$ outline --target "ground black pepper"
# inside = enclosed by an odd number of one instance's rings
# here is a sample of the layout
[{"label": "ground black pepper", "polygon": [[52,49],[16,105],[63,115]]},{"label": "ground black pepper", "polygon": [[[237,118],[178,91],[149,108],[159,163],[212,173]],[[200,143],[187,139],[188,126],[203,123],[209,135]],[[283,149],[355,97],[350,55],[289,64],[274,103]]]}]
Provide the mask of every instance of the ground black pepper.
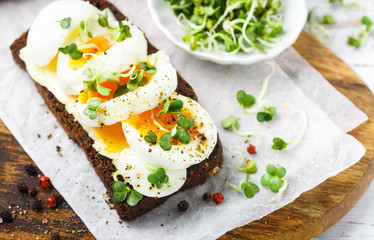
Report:
[{"label": "ground black pepper", "polygon": [[211,198],[211,195],[208,193],[204,193],[203,197],[202,197],[205,202],[209,202]]}]

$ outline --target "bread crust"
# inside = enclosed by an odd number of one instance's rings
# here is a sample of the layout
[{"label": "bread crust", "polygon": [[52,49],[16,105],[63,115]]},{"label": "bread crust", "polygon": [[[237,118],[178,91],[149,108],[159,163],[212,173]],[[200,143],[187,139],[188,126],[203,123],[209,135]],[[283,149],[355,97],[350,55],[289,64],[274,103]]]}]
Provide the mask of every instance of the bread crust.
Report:
[{"label": "bread crust", "polygon": [[[107,189],[108,196],[112,199],[113,192],[111,187],[114,182],[112,175],[116,170],[111,159],[101,155],[93,148],[93,141],[79,123],[75,120],[73,116],[66,111],[65,105],[58,101],[56,97],[46,88],[35,82],[37,88],[50,110],[57,119],[70,138],[80,146],[84,151],[88,159]],[[217,143],[213,151],[209,157],[200,163],[189,167],[187,170],[187,177],[186,181],[180,190],[173,194],[174,195],[181,191],[203,184],[209,175],[216,172],[223,162],[223,157],[222,146],[218,137]],[[137,205],[132,207],[128,206],[126,202],[119,203],[113,202],[114,206],[120,218],[125,221],[131,221],[150,211],[165,202],[170,196],[160,198],[144,197]],[[19,51],[26,46],[27,36],[28,32],[25,32],[10,46],[14,60],[22,69],[26,70],[25,63],[19,58]],[[112,11],[117,20],[122,20],[127,18],[113,5],[105,0],[88,0],[91,4],[97,7],[101,10],[108,8]],[[196,95],[192,88],[178,73],[178,84],[176,92],[183,95],[191,98],[197,100]],[[148,40],[148,55],[158,51]]]}]

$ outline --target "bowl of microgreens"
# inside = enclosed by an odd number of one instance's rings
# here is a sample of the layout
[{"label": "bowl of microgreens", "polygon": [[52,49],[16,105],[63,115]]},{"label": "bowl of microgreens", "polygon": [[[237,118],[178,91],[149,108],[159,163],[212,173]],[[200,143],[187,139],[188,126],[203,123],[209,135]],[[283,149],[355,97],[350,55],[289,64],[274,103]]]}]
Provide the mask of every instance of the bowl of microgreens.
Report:
[{"label": "bowl of microgreens", "polygon": [[248,65],[260,61],[271,59],[293,44],[304,27],[308,14],[305,0],[183,0],[148,0],[148,7],[152,17],[158,27],[174,44],[198,58],[215,62],[219,64],[235,64]]}]

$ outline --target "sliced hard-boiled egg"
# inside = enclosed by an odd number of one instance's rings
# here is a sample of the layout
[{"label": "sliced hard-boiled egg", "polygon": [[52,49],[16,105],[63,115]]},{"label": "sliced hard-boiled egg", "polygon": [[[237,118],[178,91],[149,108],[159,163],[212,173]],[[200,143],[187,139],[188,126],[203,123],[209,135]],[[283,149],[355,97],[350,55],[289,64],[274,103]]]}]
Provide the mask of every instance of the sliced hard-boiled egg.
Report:
[{"label": "sliced hard-boiled egg", "polygon": [[[27,47],[28,55],[31,56],[30,60],[35,64],[42,66],[48,65],[55,56],[57,52],[58,48],[62,46],[65,40],[75,27],[76,28],[85,17],[91,14],[100,12],[97,8],[91,5],[88,1],[74,0],[59,0],[47,5],[39,14],[35,20],[29,31],[27,39]],[[63,29],[58,21],[70,17],[71,19],[69,28]]]},{"label": "sliced hard-boiled egg", "polygon": [[179,140],[171,139],[172,146],[170,150],[164,150],[159,143],[153,144],[145,141],[144,137],[151,131],[155,133],[158,139],[164,134],[171,132],[177,124],[178,115],[169,113],[158,116],[159,111],[163,109],[162,104],[156,108],[138,115],[132,116],[127,120],[122,122],[123,129],[129,145],[131,148],[143,161],[170,169],[179,169],[186,168],[192,165],[197,164],[209,157],[215,146],[217,141],[217,130],[212,119],[206,111],[195,101],[189,98],[176,93],[173,93],[169,98],[171,102],[177,99],[182,100],[184,104],[182,110],[184,111],[183,115],[188,119],[193,119],[193,126],[187,130],[190,136],[190,141],[186,144],[181,143]]},{"label": "sliced hard-boiled egg", "polygon": [[[105,102],[100,105],[97,110],[97,120],[98,126],[103,124],[108,125],[127,119],[130,115],[138,114],[153,108],[160,104],[165,99],[171,95],[175,90],[177,86],[177,76],[176,71],[172,65],[170,64],[168,56],[162,51],[150,56],[149,62],[153,63],[157,70],[150,81],[145,86],[139,87],[133,91]],[[112,49],[118,45],[118,44],[111,48]]]},{"label": "sliced hard-boiled egg", "polygon": [[145,196],[150,197],[162,197],[170,195],[175,192],[179,190],[183,185],[186,179],[187,171],[186,169],[174,170],[169,170],[164,168],[168,177],[168,182],[164,183],[160,189],[153,184],[148,181],[148,175],[153,174],[157,167],[154,166],[142,161],[131,149],[124,149],[121,153],[118,159],[114,159],[113,162],[117,169],[123,177],[126,182],[132,185],[134,189]]}]

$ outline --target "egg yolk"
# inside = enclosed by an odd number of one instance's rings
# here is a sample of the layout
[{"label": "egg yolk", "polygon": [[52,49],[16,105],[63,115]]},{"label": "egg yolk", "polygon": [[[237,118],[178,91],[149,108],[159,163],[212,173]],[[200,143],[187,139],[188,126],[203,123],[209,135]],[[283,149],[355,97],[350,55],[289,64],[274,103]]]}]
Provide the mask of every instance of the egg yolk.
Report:
[{"label": "egg yolk", "polygon": [[106,151],[109,153],[121,152],[124,148],[129,148],[129,145],[123,132],[122,126],[121,122],[114,123],[116,124],[102,126],[101,128],[97,127],[92,128],[96,131],[97,136],[96,137],[105,143],[106,147],[107,145]]},{"label": "egg yolk", "polygon": [[[158,138],[168,132],[172,129],[177,125],[177,120],[178,116],[177,114],[165,113],[158,116],[159,111],[163,110],[163,104],[160,104],[159,106],[153,109],[149,110],[137,115],[132,116],[126,120],[128,124],[136,129],[143,137],[147,135],[149,131],[154,132],[158,137]],[[191,128],[187,130],[189,133],[192,141],[199,133],[196,125],[195,127],[195,123]],[[183,114],[187,119],[192,118],[193,120],[193,115],[187,108],[183,108],[184,113]],[[179,143],[179,141],[174,139],[170,142],[175,145]]]},{"label": "egg yolk", "polygon": [[[105,96],[96,91],[89,91],[85,89],[79,95],[79,102],[82,104],[86,104],[89,98],[98,98],[105,102],[110,100],[113,99],[114,94],[118,88],[118,83],[116,82],[110,81],[106,81],[99,84],[102,85],[100,86],[107,88],[111,89],[111,90],[108,96]],[[144,76],[147,80],[147,82],[144,82],[145,85],[149,83],[153,77],[155,75],[151,74],[150,74],[145,71],[144,72]],[[130,75],[129,77],[121,77],[119,78],[120,82],[120,85],[127,84],[130,79]],[[125,74],[129,72],[131,70],[130,69],[121,73],[121,74]],[[135,70],[141,70],[140,66],[138,65],[137,65]]]},{"label": "egg yolk", "polygon": [[73,70],[76,70],[80,68],[85,65],[87,61],[94,57],[96,55],[98,55],[106,51],[116,43],[109,37],[103,36],[99,36],[91,39],[87,41],[84,45],[80,46],[79,45],[79,50],[85,55],[79,59],[70,59],[69,63],[69,67]]}]

